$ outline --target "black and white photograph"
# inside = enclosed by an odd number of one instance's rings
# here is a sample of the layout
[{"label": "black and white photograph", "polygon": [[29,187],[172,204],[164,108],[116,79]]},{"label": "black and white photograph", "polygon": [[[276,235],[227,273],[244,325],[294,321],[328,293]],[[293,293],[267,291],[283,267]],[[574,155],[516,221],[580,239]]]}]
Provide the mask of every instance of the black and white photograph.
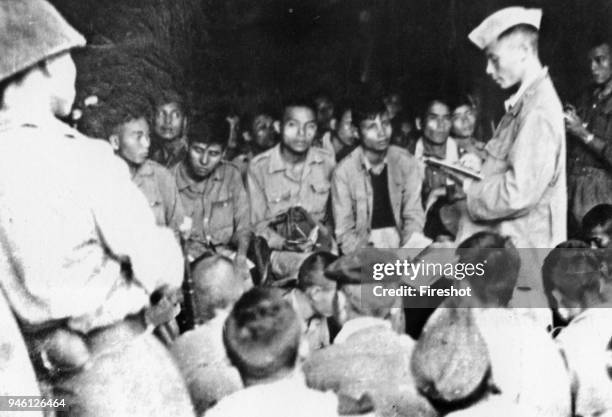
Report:
[{"label": "black and white photograph", "polygon": [[612,0],[0,0],[0,416],[78,417],[612,417]]}]

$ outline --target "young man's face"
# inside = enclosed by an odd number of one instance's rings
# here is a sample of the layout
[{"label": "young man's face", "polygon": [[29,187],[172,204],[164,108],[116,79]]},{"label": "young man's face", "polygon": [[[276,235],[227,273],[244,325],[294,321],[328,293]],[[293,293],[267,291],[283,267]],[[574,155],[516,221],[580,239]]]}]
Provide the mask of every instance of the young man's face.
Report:
[{"label": "young man's face", "polygon": [[612,75],[611,54],[610,47],[605,43],[590,50],[588,57],[592,79],[595,84],[599,85],[607,83],[610,79]]},{"label": "young man's face", "polygon": [[179,104],[174,102],[170,102],[159,106],[156,113],[154,123],[155,133],[161,138],[166,141],[172,141],[182,137],[185,120],[185,116]]},{"label": "young man's face", "polygon": [[391,94],[384,99],[384,103],[390,118],[394,118],[403,108],[399,94]]},{"label": "young man's face", "polygon": [[362,145],[364,149],[376,152],[384,152],[389,148],[392,131],[391,121],[385,111],[376,115],[375,118],[370,118],[362,120],[359,127],[359,132]]},{"label": "young man's face", "polygon": [[251,128],[251,133],[253,140],[256,144],[258,146],[263,149],[268,149],[275,145],[276,140],[275,137],[275,133],[273,124],[274,122],[273,118],[265,114],[260,114],[254,118]]},{"label": "young man's face", "polygon": [[148,123],[144,117],[131,120],[119,126],[116,133],[111,136],[111,142],[117,153],[123,159],[136,165],[140,165],[144,163],[148,156],[151,141],[150,136]]},{"label": "young man's face", "polygon": [[[333,282],[325,286],[315,286],[308,289],[309,296],[313,310],[315,310],[317,314],[323,317],[331,317],[334,311],[333,307],[335,294],[336,294],[336,286]],[[319,273],[323,274],[323,270]]]},{"label": "young man's face", "polygon": [[205,179],[214,172],[214,171],[219,165],[222,159],[224,150],[222,145],[213,143],[209,144],[194,142],[189,145],[187,161],[190,174],[197,180]]},{"label": "young man's face", "polygon": [[612,220],[603,225],[599,225],[590,230],[585,233],[585,240],[590,244],[592,248],[598,248],[602,249],[612,247]]},{"label": "young man's face", "polygon": [[452,114],[452,132],[455,137],[462,138],[469,138],[473,136],[475,128],[476,116],[474,108],[471,106],[466,104],[457,107]]},{"label": "young man's face", "polygon": [[520,37],[516,36],[508,36],[492,42],[486,49],[487,62],[486,73],[503,89],[507,89],[515,85],[520,82],[524,71],[525,53],[525,48],[520,46]]},{"label": "young man's face", "polygon": [[346,146],[352,146],[355,142],[358,136],[357,130],[353,124],[352,117],[352,111],[349,110],[344,112],[341,116],[336,128],[336,134],[339,140]]},{"label": "young man's face", "polygon": [[283,146],[296,154],[303,154],[307,152],[311,146],[317,131],[317,125],[314,112],[309,107],[288,107],[285,112],[281,129],[281,134]]},{"label": "young man's face", "polygon": [[334,114],[334,106],[332,102],[326,97],[320,97],[315,100],[316,110],[316,115],[318,126],[323,129],[329,129],[331,124],[332,119]]},{"label": "young man's face", "polygon": [[423,133],[426,139],[435,144],[440,145],[445,144],[449,136],[451,127],[451,118],[448,106],[445,104],[440,102],[434,101],[430,106],[425,116],[424,128]]}]

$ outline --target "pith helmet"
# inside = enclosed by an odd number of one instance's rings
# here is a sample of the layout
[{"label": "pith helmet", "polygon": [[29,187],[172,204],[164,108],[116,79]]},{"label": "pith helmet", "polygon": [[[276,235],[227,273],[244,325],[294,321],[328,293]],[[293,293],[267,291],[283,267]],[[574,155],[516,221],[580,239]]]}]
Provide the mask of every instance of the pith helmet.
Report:
[{"label": "pith helmet", "polygon": [[0,0],[0,50],[3,56],[0,62],[0,80],[4,80],[13,75],[47,58],[76,47],[84,46],[86,42],[83,36],[70,26],[54,7],[45,0]]}]

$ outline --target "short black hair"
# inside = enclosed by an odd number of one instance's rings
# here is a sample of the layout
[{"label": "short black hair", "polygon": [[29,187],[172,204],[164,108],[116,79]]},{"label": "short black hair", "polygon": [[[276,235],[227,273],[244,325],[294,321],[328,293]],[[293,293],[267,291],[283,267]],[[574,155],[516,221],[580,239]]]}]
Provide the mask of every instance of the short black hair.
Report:
[{"label": "short black hair", "polygon": [[196,143],[200,143],[208,145],[215,144],[221,145],[224,150],[227,146],[230,134],[230,126],[228,121],[222,116],[208,118],[202,117],[192,121],[188,126],[187,138],[189,145]]},{"label": "short black hair", "polygon": [[248,378],[263,379],[274,375],[284,369],[293,369],[296,364],[301,336],[301,325],[295,312],[289,302],[283,298],[283,291],[277,288],[263,287],[254,287],[243,295],[235,304],[225,324],[223,336],[224,342],[228,356],[231,362],[239,371],[243,379]]},{"label": "short black hair", "polygon": [[582,229],[585,233],[599,226],[604,226],[608,225],[609,232],[612,232],[612,204],[599,204],[588,211],[582,220]]},{"label": "short black hair", "polygon": [[537,55],[539,49],[538,45],[539,39],[539,32],[537,28],[531,25],[527,24],[519,24],[511,27],[507,29],[498,36],[498,41],[506,37],[518,34],[525,36],[528,40],[530,45]]},{"label": "short black hair", "polygon": [[150,102],[144,97],[138,94],[131,92],[126,92],[122,94],[110,97],[105,101],[99,102],[95,105],[85,106],[82,111],[82,115],[78,122],[78,130],[88,136],[107,139],[112,135],[117,133],[117,129],[122,125],[132,120],[144,118],[150,123],[152,112],[152,107]]},{"label": "short black hair", "polygon": [[470,279],[469,283],[475,293],[484,298],[496,297],[501,306],[506,306],[512,297],[513,292],[516,285],[521,264],[521,259],[517,249],[512,243],[509,237],[505,237],[493,232],[483,231],[470,236],[459,245],[456,252],[459,257],[459,263],[475,265],[481,264],[485,274],[479,278]]},{"label": "short black hair", "polygon": [[552,290],[555,288],[552,280],[553,268],[558,264],[559,264],[564,252],[563,249],[586,249],[591,247],[586,242],[576,239],[571,239],[558,244],[546,257],[542,266],[542,276],[544,292],[549,302],[549,306],[554,309],[558,306],[556,300],[552,295]]},{"label": "short black hair", "polygon": [[281,117],[281,122],[284,121],[288,111],[291,108],[296,108],[300,107],[309,109],[313,114],[316,119],[316,111],[311,102],[307,99],[300,97],[292,97],[288,99],[283,103],[283,109]]},{"label": "short black hair", "polygon": [[170,88],[166,88],[159,91],[159,93],[155,96],[154,100],[154,104],[156,108],[168,104],[172,103],[176,103],[183,115],[187,117],[190,109],[189,108],[188,102],[184,94],[175,89]]},{"label": "short black hair", "polygon": [[358,129],[359,129],[362,122],[366,120],[370,120],[375,118],[378,116],[386,113],[386,109],[383,103],[378,99],[372,97],[368,97],[361,100],[355,107],[353,114],[353,122]]},{"label": "short black hair", "polygon": [[450,101],[450,108],[451,112],[459,107],[464,106],[468,106],[474,108],[476,108],[474,101],[470,94],[464,93],[459,93],[453,97]]},{"label": "short black hair", "polygon": [[607,30],[595,29],[588,35],[587,40],[588,52],[595,48],[601,46],[605,45],[612,49],[612,40]]},{"label": "short black hair", "polygon": [[449,103],[451,100],[444,95],[436,95],[430,97],[425,101],[425,105],[422,110],[422,123],[424,124],[427,118],[429,112],[432,106],[436,103],[443,104],[448,108],[449,112],[449,117],[452,109]]},{"label": "short black hair", "polygon": [[313,280],[312,272],[321,272],[321,280],[329,281],[332,285],[335,281],[325,278],[322,272],[332,263],[338,258],[334,255],[328,252],[315,252],[307,257],[302,263],[298,271],[297,284],[297,288],[303,291],[313,286],[321,284],[317,280]]}]

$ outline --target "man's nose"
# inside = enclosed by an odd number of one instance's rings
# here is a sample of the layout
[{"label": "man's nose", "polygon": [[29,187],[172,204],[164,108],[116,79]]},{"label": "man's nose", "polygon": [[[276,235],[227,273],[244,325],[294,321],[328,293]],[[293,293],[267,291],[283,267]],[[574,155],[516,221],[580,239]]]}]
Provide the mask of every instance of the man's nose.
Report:
[{"label": "man's nose", "polygon": [[141,140],[141,145],[146,148],[149,148],[151,143],[150,136],[148,135],[144,135]]},{"label": "man's nose", "polygon": [[200,160],[202,165],[206,165],[207,164],[209,160],[209,156],[207,152],[204,152],[201,157]]},{"label": "man's nose", "polygon": [[597,68],[597,64],[595,60],[591,60],[590,64],[590,68],[591,72],[594,72],[596,69]]},{"label": "man's nose", "polygon": [[486,70],[486,74],[488,75],[492,75],[494,74],[494,70],[493,66],[490,61],[487,61]]}]

